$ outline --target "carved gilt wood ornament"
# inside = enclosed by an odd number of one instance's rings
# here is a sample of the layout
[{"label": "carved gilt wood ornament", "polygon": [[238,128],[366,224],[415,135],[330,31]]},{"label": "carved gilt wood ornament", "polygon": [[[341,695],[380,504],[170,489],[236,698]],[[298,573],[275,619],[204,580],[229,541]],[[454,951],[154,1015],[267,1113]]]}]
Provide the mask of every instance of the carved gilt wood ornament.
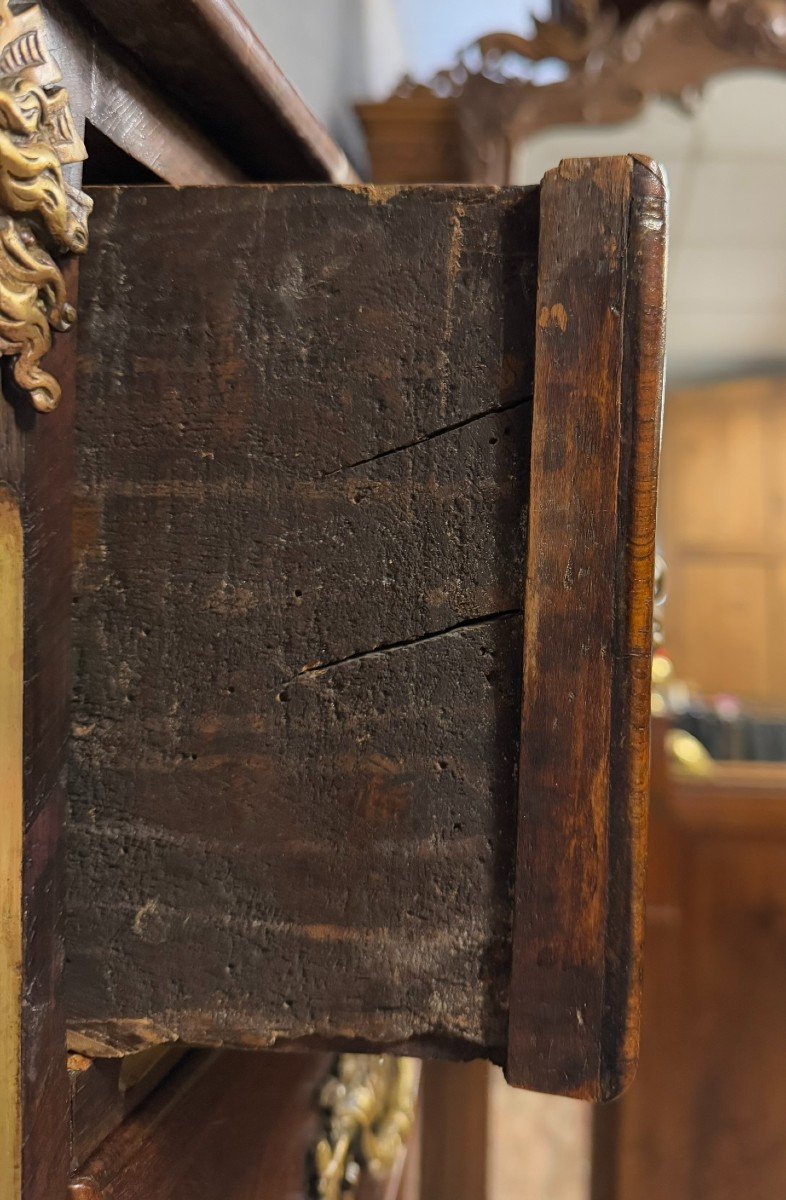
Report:
[{"label": "carved gilt wood ornament", "polygon": [[12,372],[16,385],[28,392],[35,409],[45,413],[57,407],[61,392],[58,382],[39,365],[52,343],[52,329],[67,331],[76,316],[67,299],[65,281],[53,255],[84,252],[87,245],[87,219],[93,203],[86,195],[64,181],[63,166],[86,159],[85,147],[75,128],[66,89],[61,84],[60,70],[45,46],[41,7],[12,8],[10,0],[0,0],[0,354],[15,357]]},{"label": "carved gilt wood ornament", "polygon": [[319,1099],[324,1131],[314,1150],[315,1196],[319,1200],[354,1200],[363,1171],[368,1172],[372,1178],[386,1180],[394,1168],[414,1124],[419,1065],[414,1059],[352,1054],[338,1056],[334,1070],[323,1087]]}]

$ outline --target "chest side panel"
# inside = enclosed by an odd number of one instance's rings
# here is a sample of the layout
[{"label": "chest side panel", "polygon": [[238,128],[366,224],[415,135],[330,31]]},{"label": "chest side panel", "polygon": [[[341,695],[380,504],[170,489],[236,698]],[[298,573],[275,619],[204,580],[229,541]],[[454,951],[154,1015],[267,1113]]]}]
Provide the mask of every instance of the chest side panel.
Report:
[{"label": "chest side panel", "polygon": [[388,189],[243,187],[214,189],[139,188],[97,191],[92,254],[82,284],[75,607],[76,686],[70,790],[68,972],[70,1023],[82,1037],[119,1045],[175,1035],[200,1044],[262,1045],[304,1040],[441,1047],[451,1054],[504,1056],[509,966],[536,287],[537,191],[450,188]]}]

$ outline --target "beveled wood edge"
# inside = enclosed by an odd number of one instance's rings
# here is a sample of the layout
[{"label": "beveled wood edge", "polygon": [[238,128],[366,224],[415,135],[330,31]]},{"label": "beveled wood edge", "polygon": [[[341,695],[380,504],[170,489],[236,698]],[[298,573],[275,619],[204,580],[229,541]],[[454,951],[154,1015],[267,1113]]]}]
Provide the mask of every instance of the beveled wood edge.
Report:
[{"label": "beveled wood edge", "polygon": [[167,1076],[189,1051],[183,1044],[165,1044],[119,1059],[93,1059],[72,1053],[67,1058],[69,1085],[70,1170],[76,1172],[98,1148]]},{"label": "beveled wood edge", "polygon": [[[305,1189],[308,1144],[317,1131],[317,1098],[330,1066],[331,1056],[319,1054],[275,1055],[275,1062],[247,1053],[215,1049],[190,1051],[132,1114],[108,1136],[71,1178],[66,1195],[71,1200],[138,1200],[141,1173],[146,1200],[158,1200],[159,1188],[162,1195],[181,1195],[183,1176],[183,1148],[193,1134],[202,1138],[209,1153],[205,1175],[192,1181],[200,1184],[199,1196],[235,1195],[230,1183],[237,1145],[235,1121],[239,1113],[259,1123],[252,1142],[241,1130],[249,1154],[253,1154],[258,1177],[265,1180],[268,1191],[278,1193],[278,1167],[289,1177],[293,1150],[302,1155],[302,1181]],[[248,1074],[265,1080],[263,1101],[270,1098],[270,1107],[248,1106]],[[227,1136],[235,1141],[228,1160],[225,1148]],[[302,1117],[309,1115],[313,1128],[304,1128]],[[254,1099],[257,1104],[260,1098],[258,1087]],[[151,1177],[156,1185],[150,1191]]]},{"label": "beveled wood edge", "polygon": [[[37,415],[24,432],[24,471],[20,494],[25,536],[25,674],[24,717],[25,841],[23,870],[25,962],[22,1012],[24,1109],[23,1172],[23,1200],[47,1200],[61,1195],[67,1174],[68,1134],[67,1078],[62,978],[64,955],[63,925],[65,898],[64,834],[66,814],[65,774],[67,742],[70,734],[70,627],[71,609],[70,562],[74,465],[73,443],[76,382],[76,341],[70,334],[56,336],[52,350],[44,361],[62,384],[62,399],[55,413]],[[69,299],[76,306],[80,260],[71,257],[63,268]]]},{"label": "beveled wood edge", "polygon": [[[534,1068],[510,1047],[528,997],[517,992],[517,945],[529,932],[524,910],[532,901],[532,879],[524,880],[518,863],[515,894],[507,1079],[514,1085],[605,1101],[621,1093],[634,1076],[638,1053],[649,754],[649,710],[655,513],[663,379],[666,185],[657,164],[640,156],[627,157],[631,188],[628,239],[625,254],[629,267],[620,353],[623,359],[620,398],[622,454],[617,483],[623,485],[619,495],[615,596],[614,677],[609,698],[612,717],[609,742],[609,773],[606,823],[607,901],[600,1038],[591,1050],[595,1062],[587,1061],[585,1082],[576,1086],[557,1064]],[[522,752],[519,781],[520,798],[528,794],[527,766]],[[542,205],[549,202],[549,172],[542,185]],[[533,528],[530,510],[530,548],[538,531]],[[522,726],[528,701],[525,689],[522,704]],[[565,847],[567,862],[569,849],[575,861],[577,846]],[[519,837],[523,837],[523,807],[519,819]],[[545,895],[539,898],[547,911],[551,900]],[[529,616],[525,606],[525,647]],[[578,1008],[575,1017],[584,1025]]]},{"label": "beveled wood edge", "polygon": [[664,383],[668,187],[662,170],[652,159],[632,154],[632,179],[622,383],[623,444],[630,456],[620,474],[627,487],[620,504],[618,579],[616,668],[613,699],[611,807],[609,829],[609,886],[605,1007],[601,1054],[599,1100],[613,1099],[632,1083],[638,1064],[643,962],[648,805],[649,801],[651,672],[656,510]]},{"label": "beveled wood edge", "polygon": [[[10,820],[0,834],[4,883],[9,889],[2,902],[12,959],[14,941],[21,933],[20,986],[16,990],[12,976],[6,976],[7,994],[19,1001],[16,1019],[3,1017],[4,1053],[16,1063],[3,1078],[3,1103],[17,1095],[17,1102],[4,1117],[18,1123],[20,1152],[13,1169],[22,1175],[3,1178],[2,1200],[47,1200],[64,1192],[67,1167],[67,1091],[64,1024],[59,988],[62,959],[62,834],[65,806],[63,782],[69,696],[68,665],[70,510],[73,482],[72,448],[74,373],[73,337],[57,335],[43,365],[62,382],[62,401],[56,412],[39,414],[14,393],[11,376],[5,372],[0,400],[0,487],[16,506],[22,529],[21,547],[23,580],[21,647],[4,666],[3,687],[19,688],[12,705],[22,704],[21,747],[11,745],[7,766],[9,785],[17,772],[21,783],[18,831]],[[76,303],[77,260],[70,259],[63,270],[69,303]],[[21,926],[14,925],[13,889],[19,889]],[[13,794],[4,792],[3,801],[10,806]],[[5,738],[0,754],[9,753]],[[16,866],[5,858],[13,853]]]},{"label": "beveled wood edge", "polygon": [[318,177],[337,184],[359,182],[359,178],[344,153],[281,70],[245,17],[241,14],[232,0],[194,0],[194,5],[212,34],[225,49],[240,75],[248,84],[253,93],[274,107],[282,122],[292,132],[304,155],[313,161]]},{"label": "beveled wood edge", "polygon": [[244,173],[194,123],[173,108],[166,97],[158,93],[142,71],[131,69],[125,51],[119,54],[103,28],[93,28],[81,12],[72,15],[67,0],[46,0],[46,27],[55,34],[57,55],[68,77],[73,106],[81,124],[88,121],[118,147],[163,180],[175,186],[228,184],[244,181]]},{"label": "beveled wood edge", "polygon": [[618,528],[625,275],[632,162],[621,158],[563,160],[541,182],[530,491],[523,625],[523,660],[513,921],[506,1077],[514,1086],[586,1099],[598,1098],[605,975],[614,629],[617,588]]},{"label": "beveled wood edge", "polygon": [[[261,118],[264,112],[286,141],[298,167],[287,178],[338,183],[358,181],[358,176],[341,149],[276,64],[247,20],[230,0],[181,0],[179,7],[203,45],[203,53],[172,57],[170,41],[153,24],[155,18],[162,19],[157,0],[136,4],[132,23],[114,0],[80,0],[86,10],[114,40],[132,54],[167,95],[176,97],[188,119],[207,131],[248,178],[264,180],[271,165]],[[230,75],[240,91],[238,97],[217,95],[217,64]]]}]

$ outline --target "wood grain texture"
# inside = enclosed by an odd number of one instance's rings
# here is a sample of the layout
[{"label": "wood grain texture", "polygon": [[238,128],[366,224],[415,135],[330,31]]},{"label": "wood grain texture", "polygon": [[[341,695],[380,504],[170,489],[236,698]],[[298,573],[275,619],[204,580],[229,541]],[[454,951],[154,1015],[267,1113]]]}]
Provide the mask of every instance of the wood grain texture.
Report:
[{"label": "wood grain texture", "polygon": [[70,822],[69,983],[71,1030],[124,1048],[145,1037],[262,1045],[296,1040],[438,1046],[457,1056],[504,1052],[519,693],[520,599],[528,486],[537,191],[247,188],[219,190],[122,189],[98,192],[81,343],[80,492],[77,505],[75,634],[78,658]]},{"label": "wood grain texture", "polygon": [[486,1200],[489,1162],[489,1082],[491,1069],[486,1062],[456,1063],[434,1061],[424,1064],[421,1086],[420,1196],[429,1200]]},{"label": "wood grain texture", "polygon": [[[67,1095],[62,997],[64,896],[63,881],[63,839],[66,751],[70,730],[71,665],[71,593],[70,554],[74,472],[73,441],[75,393],[76,338],[58,338],[46,363],[64,390],[56,413],[45,414],[26,429],[23,523],[25,538],[25,841],[23,881],[25,901],[25,981],[23,999],[23,1070],[26,1130],[23,1157],[23,1200],[45,1200],[62,1193],[66,1165]],[[71,260],[64,272],[75,307],[78,276],[77,263]]]},{"label": "wood grain texture", "polygon": [[159,1046],[119,1059],[91,1059],[74,1054],[68,1056],[70,1139],[70,1163],[72,1172],[78,1170],[97,1149],[149,1095],[175,1066],[186,1051],[180,1046]]},{"label": "wood grain texture", "polygon": [[[80,354],[79,486],[75,527],[77,679],[70,796],[68,1009],[73,1048],[111,1054],[176,1037],[199,1045],[343,1044],[504,1061],[517,1019],[509,1022],[512,891],[531,896],[539,936],[552,937],[555,966],[530,1023],[531,1043],[513,1047],[535,1064],[555,1040],[565,1065],[543,1084],[559,1091],[613,1091],[623,1055],[632,1056],[641,856],[641,784],[646,772],[641,690],[648,670],[655,418],[662,306],[662,196],[647,193],[648,168],[627,159],[594,166],[600,208],[567,205],[577,296],[583,287],[582,361],[537,350],[554,383],[540,418],[557,439],[534,452],[540,504],[564,505],[564,475],[557,478],[566,440],[556,398],[589,390],[604,403],[587,409],[573,486],[590,511],[576,514],[573,590],[560,572],[528,583],[527,604],[586,628],[585,677],[597,696],[598,724],[570,761],[562,737],[532,733],[545,770],[563,771],[542,859],[515,858],[515,819],[542,820],[537,781],[517,783],[536,290],[537,189],[391,188],[112,189],[98,192]],[[601,882],[590,913],[581,894],[542,906],[536,889],[570,857]],[[530,644],[545,673],[576,663],[544,633]],[[558,553],[566,522],[541,523],[530,563]],[[604,837],[572,808],[587,778],[604,773],[592,809]],[[575,1048],[576,1005],[591,1013],[593,1069]],[[541,289],[546,297],[559,250],[541,240]],[[592,960],[565,1004],[564,981],[576,965],[576,945]],[[597,995],[608,937],[607,1005]],[[579,188],[586,169],[566,166],[566,182]],[[562,321],[556,294],[547,303],[548,320]],[[592,574],[589,611],[581,570]]]},{"label": "wood grain texture", "polygon": [[317,1096],[330,1064],[328,1055],[308,1054],[285,1055],[195,1052],[187,1057],[150,1099],[115,1132],[71,1181],[68,1200],[197,1200],[258,1200],[265,1196],[301,1198],[306,1195],[309,1154],[317,1134]]},{"label": "wood grain texture", "polygon": [[345,155],[308,108],[265,49],[252,28],[230,0],[168,0],[165,11],[156,0],[81,0],[82,5],[149,75],[161,93],[172,98],[181,111],[237,164],[249,179],[264,180],[351,182],[357,178]]},{"label": "wood grain texture", "polygon": [[663,453],[665,484],[659,505],[660,541],[669,566],[668,649],[678,675],[703,694],[729,693],[742,697],[746,705],[778,713],[786,704],[786,628],[782,619],[786,597],[786,379],[783,373],[767,377],[750,377],[671,391],[666,406]]},{"label": "wood grain texture", "polygon": [[[74,0],[46,0],[46,25],[49,41],[68,86],[73,110],[81,123],[88,122],[115,145],[159,177],[175,185],[236,183],[245,177],[241,168],[192,120],[187,117],[125,51],[112,42],[104,30]],[[107,173],[102,177],[92,176],[94,182],[119,182],[118,177]],[[92,167],[89,163],[85,173],[86,180],[91,177]]]},{"label": "wood grain texture", "polygon": [[665,188],[649,164],[623,159],[564,161],[542,184],[530,520],[524,630],[524,674],[519,775],[519,820],[507,1076],[518,1085],[598,1099],[611,1098],[629,1079],[636,1062],[647,775],[655,499],[661,389],[665,247]]}]

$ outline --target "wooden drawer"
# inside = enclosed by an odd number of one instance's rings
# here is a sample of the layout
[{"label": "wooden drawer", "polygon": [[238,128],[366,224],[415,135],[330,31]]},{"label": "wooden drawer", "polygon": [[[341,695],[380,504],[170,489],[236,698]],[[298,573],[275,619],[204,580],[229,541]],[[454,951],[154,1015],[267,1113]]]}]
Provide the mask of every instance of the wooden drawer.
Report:
[{"label": "wooden drawer", "polygon": [[632,1075],[637,1045],[655,486],[661,382],[665,195],[659,174],[645,159],[568,160],[537,188],[267,186],[97,189],[80,299],[74,612],[75,692],[69,790],[66,1002],[72,1047],[102,1056],[176,1038],[202,1047],[345,1047],[496,1060],[515,1084],[593,1098],[613,1097]]},{"label": "wooden drawer", "polygon": [[[664,188],[651,163],[633,158],[566,163],[537,189],[346,189],[354,171],[227,0],[0,0],[2,215],[0,245],[0,658],[0,759],[5,837],[0,839],[0,1195],[11,1200],[62,1200],[71,1167],[91,1165],[80,1193],[170,1186],[156,1168],[190,1128],[194,1142],[165,1164],[176,1195],[186,1167],[209,1193],[219,1160],[213,1106],[243,1115],[243,1087],[269,1098],[292,1055],[237,1055],[237,1048],[394,1051],[503,1062],[511,1082],[584,1096],[612,1096],[631,1075],[636,1052],[652,547],[663,302]],[[210,1067],[177,1092],[148,1097],[159,1070],[193,1043]],[[250,1157],[226,1183],[238,1200],[254,1166],[254,1121],[238,1120]],[[297,1105],[291,1126],[296,1189],[307,1113]],[[282,1128],[270,1124],[258,1159],[269,1163]],[[66,1022],[79,1078],[66,1071]],[[142,1061],[156,1068],[125,1090]]]}]

